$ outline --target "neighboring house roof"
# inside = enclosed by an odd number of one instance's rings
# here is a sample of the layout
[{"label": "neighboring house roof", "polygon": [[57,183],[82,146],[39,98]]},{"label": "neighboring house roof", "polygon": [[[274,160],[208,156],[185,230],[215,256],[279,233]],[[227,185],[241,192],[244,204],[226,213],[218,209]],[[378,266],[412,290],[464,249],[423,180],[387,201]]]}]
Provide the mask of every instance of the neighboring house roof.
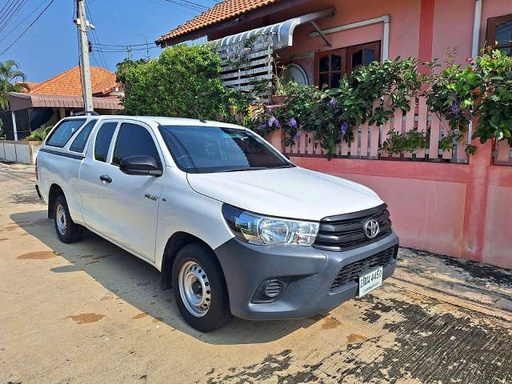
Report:
[{"label": "neighboring house roof", "polygon": [[[31,85],[29,93],[34,94],[69,96],[82,96],[82,84],[80,67],[76,66],[47,80],[35,85]],[[98,67],[91,67],[91,79],[93,96],[106,96],[119,85],[116,81],[116,75],[108,70]]]},{"label": "neighboring house roof", "polygon": [[217,4],[193,19],[183,24],[172,30],[155,41],[159,45],[166,45],[167,42],[171,40],[194,32],[209,26],[238,17],[248,12],[279,2],[281,0],[225,0],[222,2]]},{"label": "neighboring house roof", "polygon": [[36,87],[39,83],[33,82],[25,82],[25,83],[28,87],[29,88],[28,92],[29,92]]},{"label": "neighboring house roof", "polygon": [[[30,93],[22,93],[10,92],[9,97],[10,111],[16,111],[31,108],[63,108],[82,109],[84,108],[84,104],[82,96],[47,95]],[[114,110],[121,110],[122,108],[119,102],[119,99],[115,97],[93,97],[93,104],[95,109]]]},{"label": "neighboring house roof", "polygon": [[[76,66],[47,80],[40,83],[28,83],[31,91],[23,93],[10,92],[8,97],[11,111],[15,111],[30,108],[39,108],[43,107],[62,108],[82,109],[84,108],[80,67]],[[98,67],[90,67],[93,98],[93,104],[95,109],[115,110],[122,110],[120,102],[118,88],[122,88],[120,84],[116,82],[116,75],[106,69]]]}]

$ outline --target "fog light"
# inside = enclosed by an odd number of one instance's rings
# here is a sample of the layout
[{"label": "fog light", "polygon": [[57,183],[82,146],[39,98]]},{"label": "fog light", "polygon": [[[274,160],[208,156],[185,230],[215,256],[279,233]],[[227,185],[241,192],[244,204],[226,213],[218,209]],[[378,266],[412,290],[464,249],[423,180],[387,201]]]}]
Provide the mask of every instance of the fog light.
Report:
[{"label": "fog light", "polygon": [[281,293],[283,288],[283,284],[281,281],[277,280],[270,280],[272,281],[268,281],[264,289],[264,293],[267,297],[272,298],[278,297],[280,293]]},{"label": "fog light", "polygon": [[256,291],[251,301],[253,303],[270,303],[276,301],[284,292],[291,279],[290,277],[278,278],[280,279],[275,278],[269,279],[262,282]]}]

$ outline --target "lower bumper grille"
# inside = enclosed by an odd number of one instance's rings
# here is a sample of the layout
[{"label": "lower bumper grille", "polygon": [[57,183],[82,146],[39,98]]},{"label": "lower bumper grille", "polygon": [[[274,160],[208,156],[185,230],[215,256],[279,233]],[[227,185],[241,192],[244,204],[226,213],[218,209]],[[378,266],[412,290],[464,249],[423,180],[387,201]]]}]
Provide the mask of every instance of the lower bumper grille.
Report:
[{"label": "lower bumper grille", "polygon": [[369,257],[359,261],[346,265],[339,271],[330,288],[331,293],[339,289],[339,288],[352,281],[357,283],[360,276],[365,273],[380,266],[385,267],[392,263],[394,259],[396,259],[398,251],[398,246],[394,246]]}]

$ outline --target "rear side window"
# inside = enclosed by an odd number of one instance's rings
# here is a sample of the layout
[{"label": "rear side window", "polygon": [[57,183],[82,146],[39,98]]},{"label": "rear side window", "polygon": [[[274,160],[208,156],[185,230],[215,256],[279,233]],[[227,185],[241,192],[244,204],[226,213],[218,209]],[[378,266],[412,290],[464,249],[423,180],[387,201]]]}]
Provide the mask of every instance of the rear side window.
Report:
[{"label": "rear side window", "polygon": [[142,126],[129,123],[122,123],[114,152],[113,163],[119,165],[124,158],[142,155],[152,156],[156,160],[158,164],[161,164],[157,149],[151,134]]},{"label": "rear side window", "polygon": [[54,129],[46,141],[46,145],[63,148],[69,140],[73,135],[82,125],[85,121],[85,119],[75,119],[71,120],[65,120]]},{"label": "rear side window", "polygon": [[99,161],[106,162],[108,152],[113,135],[116,128],[117,124],[116,122],[108,122],[103,124],[100,128],[96,137],[95,146],[95,159]]},{"label": "rear side window", "polygon": [[88,139],[92,129],[96,122],[96,120],[93,120],[88,123],[85,126],[78,134],[77,136],[72,143],[69,148],[71,151],[78,152],[82,152],[84,151],[85,145]]}]

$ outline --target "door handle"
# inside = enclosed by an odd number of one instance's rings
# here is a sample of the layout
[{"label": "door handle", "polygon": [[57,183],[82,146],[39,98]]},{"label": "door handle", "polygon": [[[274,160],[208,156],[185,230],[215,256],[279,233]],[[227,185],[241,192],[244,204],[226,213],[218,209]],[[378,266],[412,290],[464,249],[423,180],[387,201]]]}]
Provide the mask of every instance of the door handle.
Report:
[{"label": "door handle", "polygon": [[101,175],[100,178],[101,181],[106,183],[110,183],[112,182],[112,178],[110,176],[106,175]]}]

